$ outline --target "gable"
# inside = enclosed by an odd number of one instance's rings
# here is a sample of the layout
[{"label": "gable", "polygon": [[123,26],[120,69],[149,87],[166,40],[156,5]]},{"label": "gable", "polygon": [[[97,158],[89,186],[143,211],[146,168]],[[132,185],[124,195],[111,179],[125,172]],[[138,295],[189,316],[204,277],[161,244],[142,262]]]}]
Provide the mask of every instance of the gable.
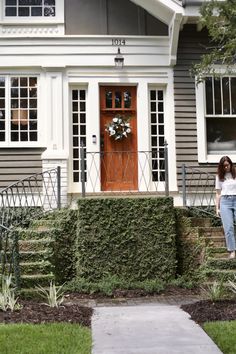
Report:
[{"label": "gable", "polygon": [[144,35],[168,35],[168,25],[158,19],[141,7],[129,0],[65,0],[65,34],[68,35]]}]

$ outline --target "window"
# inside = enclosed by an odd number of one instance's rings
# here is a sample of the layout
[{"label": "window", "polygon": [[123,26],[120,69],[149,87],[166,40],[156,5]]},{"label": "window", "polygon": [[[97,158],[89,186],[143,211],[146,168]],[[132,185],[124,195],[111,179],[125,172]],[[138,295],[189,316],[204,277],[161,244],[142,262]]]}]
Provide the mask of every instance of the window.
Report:
[{"label": "window", "polygon": [[55,16],[55,1],[57,0],[5,0],[5,16],[10,17],[50,17]]},{"label": "window", "polygon": [[[73,147],[73,182],[81,182],[81,174],[80,155],[81,151],[80,150],[82,146],[86,149],[86,91],[83,89],[72,89],[72,125]],[[85,180],[87,179],[86,164],[86,156],[85,159]]]},{"label": "window", "polygon": [[165,166],[164,145],[165,141],[164,130],[164,94],[163,90],[157,89],[159,90],[150,90],[150,108],[151,136],[151,144],[152,166],[152,181],[165,181]]},{"label": "window", "polygon": [[205,81],[205,111],[206,127],[207,149],[207,154],[236,153],[236,77],[207,77]]},{"label": "window", "polygon": [[8,143],[13,142],[36,142],[38,139],[38,100],[37,77],[29,77],[7,76],[5,77],[0,77],[0,142],[4,142]]}]

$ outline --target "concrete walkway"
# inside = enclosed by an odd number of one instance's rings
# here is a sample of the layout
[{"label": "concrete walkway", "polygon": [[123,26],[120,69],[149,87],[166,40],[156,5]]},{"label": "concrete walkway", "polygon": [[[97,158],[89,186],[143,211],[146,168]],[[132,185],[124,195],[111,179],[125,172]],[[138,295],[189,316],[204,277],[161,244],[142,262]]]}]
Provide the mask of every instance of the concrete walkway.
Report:
[{"label": "concrete walkway", "polygon": [[96,306],[92,320],[93,349],[92,354],[178,354],[223,354],[214,343],[207,335],[199,325],[192,321],[187,313],[180,309],[179,305],[157,302],[153,303],[137,304],[122,306]]}]

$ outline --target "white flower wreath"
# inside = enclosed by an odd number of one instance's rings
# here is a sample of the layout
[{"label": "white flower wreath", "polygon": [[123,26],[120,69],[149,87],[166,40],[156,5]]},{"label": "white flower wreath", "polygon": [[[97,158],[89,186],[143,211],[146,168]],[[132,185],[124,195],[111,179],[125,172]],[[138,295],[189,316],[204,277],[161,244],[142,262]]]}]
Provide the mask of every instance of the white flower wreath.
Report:
[{"label": "white flower wreath", "polygon": [[125,137],[126,139],[128,136],[128,134],[130,134],[132,130],[131,129],[129,121],[129,118],[126,118],[121,115],[116,115],[112,120],[111,122],[106,125],[105,131],[107,131],[110,137],[112,137],[116,140],[121,140]]}]

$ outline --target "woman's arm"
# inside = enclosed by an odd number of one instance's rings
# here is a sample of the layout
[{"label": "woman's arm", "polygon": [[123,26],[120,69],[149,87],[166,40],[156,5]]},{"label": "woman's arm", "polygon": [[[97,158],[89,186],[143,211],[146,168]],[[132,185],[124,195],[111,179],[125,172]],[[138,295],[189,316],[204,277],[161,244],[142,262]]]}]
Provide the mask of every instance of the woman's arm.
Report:
[{"label": "woman's arm", "polygon": [[216,192],[216,215],[219,216],[220,216],[220,202],[221,194],[221,190],[217,189]]}]

